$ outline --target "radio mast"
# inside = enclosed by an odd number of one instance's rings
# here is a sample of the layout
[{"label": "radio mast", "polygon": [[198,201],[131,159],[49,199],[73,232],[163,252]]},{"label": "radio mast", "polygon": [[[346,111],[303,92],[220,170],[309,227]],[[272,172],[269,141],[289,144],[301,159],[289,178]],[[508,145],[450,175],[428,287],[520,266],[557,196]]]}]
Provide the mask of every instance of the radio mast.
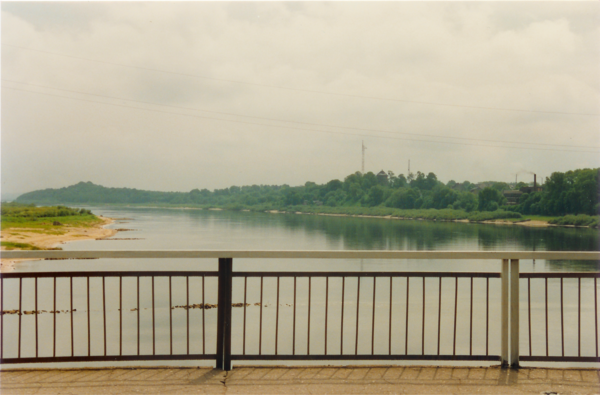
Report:
[{"label": "radio mast", "polygon": [[364,141],[362,141],[362,174],[364,174],[365,170],[365,154],[366,146],[364,145]]}]

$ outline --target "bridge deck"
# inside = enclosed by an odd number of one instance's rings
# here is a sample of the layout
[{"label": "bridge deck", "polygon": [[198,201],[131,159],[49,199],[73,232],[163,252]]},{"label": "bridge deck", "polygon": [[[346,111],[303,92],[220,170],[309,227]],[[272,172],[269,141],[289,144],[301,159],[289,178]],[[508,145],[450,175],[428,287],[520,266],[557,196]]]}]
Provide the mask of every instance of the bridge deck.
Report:
[{"label": "bridge deck", "polygon": [[495,367],[397,367],[367,366],[363,367],[235,367],[229,372],[208,368],[110,368],[19,370],[4,371],[0,373],[0,390],[3,395],[16,394],[127,394],[135,393],[154,394],[290,394],[295,393],[326,394],[469,394],[480,393],[491,394],[598,393],[600,386],[599,372],[595,369],[522,368],[518,370],[502,369]]}]

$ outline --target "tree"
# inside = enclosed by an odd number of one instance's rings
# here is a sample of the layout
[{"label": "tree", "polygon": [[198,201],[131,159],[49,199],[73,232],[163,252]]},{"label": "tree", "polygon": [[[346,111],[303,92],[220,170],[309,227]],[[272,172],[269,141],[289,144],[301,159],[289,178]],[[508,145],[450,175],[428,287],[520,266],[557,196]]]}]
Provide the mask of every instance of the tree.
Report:
[{"label": "tree", "polygon": [[400,188],[395,190],[386,201],[386,205],[389,207],[392,207],[404,209],[410,209],[415,208],[415,202],[420,198],[420,194],[417,190],[410,188]]},{"label": "tree", "polygon": [[478,197],[479,201],[478,208],[479,211],[496,211],[505,199],[501,193],[494,189],[489,187],[485,187],[479,194]]},{"label": "tree", "polygon": [[425,182],[425,188],[423,189],[429,190],[433,189],[437,184],[438,182],[437,177],[433,172],[429,172],[427,176]]},{"label": "tree", "polygon": [[376,206],[382,203],[385,191],[383,187],[379,185],[375,185],[369,189],[368,196],[367,194],[365,203],[369,206]]}]

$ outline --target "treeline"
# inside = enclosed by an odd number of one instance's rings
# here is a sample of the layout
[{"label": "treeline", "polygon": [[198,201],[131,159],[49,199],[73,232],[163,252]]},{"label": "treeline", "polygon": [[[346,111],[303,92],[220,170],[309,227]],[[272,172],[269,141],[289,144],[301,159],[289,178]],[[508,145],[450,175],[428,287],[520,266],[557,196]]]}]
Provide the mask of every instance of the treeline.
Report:
[{"label": "treeline", "polygon": [[291,187],[287,185],[278,186],[258,185],[225,188],[212,191],[195,189],[189,192],[156,192],[125,188],[108,188],[87,182],[82,182],[66,188],[35,191],[19,196],[17,202],[45,204],[67,203],[76,204],[145,204],[211,207],[220,207],[232,209],[283,210],[300,206],[319,206],[344,208],[371,207],[391,208],[404,210],[443,209],[459,210],[467,213],[480,212],[510,211],[507,217],[520,217],[518,213],[548,215],[583,214],[598,215],[598,169],[584,169],[561,173],[553,173],[544,186],[545,190],[522,195],[517,206],[507,206],[502,191],[511,188],[505,183],[492,181],[476,185],[467,181],[460,183],[451,180],[445,184],[439,181],[434,173],[420,173],[396,176],[393,172],[375,174],[371,172],[363,174],[357,172],[348,176],[343,180],[332,180],[324,184],[306,182],[303,186]]},{"label": "treeline", "polygon": [[510,207],[511,210],[525,214],[559,216],[563,216],[569,214],[574,214],[599,215],[599,200],[600,193],[599,186],[599,173],[600,169],[579,169],[565,173],[557,172],[553,173],[546,181],[543,191],[539,192],[534,192],[522,195],[517,206]]}]

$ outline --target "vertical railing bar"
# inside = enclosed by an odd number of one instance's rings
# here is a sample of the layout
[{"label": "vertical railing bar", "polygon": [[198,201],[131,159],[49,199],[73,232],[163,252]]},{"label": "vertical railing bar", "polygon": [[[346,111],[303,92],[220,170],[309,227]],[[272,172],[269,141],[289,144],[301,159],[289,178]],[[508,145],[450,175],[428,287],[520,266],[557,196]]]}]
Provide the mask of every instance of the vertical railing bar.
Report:
[{"label": "vertical railing bar", "polygon": [[422,355],[424,355],[424,348],[425,328],[425,302],[426,304],[425,295],[425,277],[423,277],[423,293],[422,297],[423,299],[422,303],[423,305],[422,324]]},{"label": "vertical railing bar", "polygon": [[527,326],[529,330],[529,356],[531,356],[531,304],[531,278],[527,278],[527,314],[529,322]]},{"label": "vertical railing bar", "polygon": [[217,323],[216,346],[216,368],[223,370],[224,350],[224,342],[223,340],[225,321],[225,283],[226,268],[227,262],[225,258],[218,258],[218,297],[217,304],[218,308],[217,313]]},{"label": "vertical railing bar", "polygon": [[529,346],[529,354],[531,357],[532,353],[532,343],[531,322],[531,303],[530,282],[530,278],[527,279],[528,299],[528,330],[529,342],[528,340]]},{"label": "vertical railing bar", "polygon": [[595,335],[596,347],[596,356],[597,358],[599,354],[598,349],[598,317],[597,296],[597,279],[595,276],[594,281],[594,292],[595,322],[595,331],[596,337]]},{"label": "vertical railing bar", "polygon": [[[74,333],[73,312],[73,278],[71,275],[70,280],[70,315],[71,337],[71,355],[73,358],[74,354]],[[35,311],[36,317],[37,315],[37,305]]]},{"label": "vertical railing bar", "polygon": [[219,289],[218,296],[218,315],[217,320],[216,353],[216,368],[226,371],[231,370],[231,328],[232,306],[232,272],[233,258],[218,258],[219,271],[218,274],[218,285]]},{"label": "vertical railing bar", "polygon": [[262,327],[263,297],[263,276],[261,276],[260,291],[260,309],[259,330],[259,355],[262,355]]},{"label": "vertical railing bar", "polygon": [[549,354],[548,332],[548,278],[545,278],[545,330],[546,350],[546,356],[550,355]]},{"label": "vertical railing bar", "polygon": [[510,262],[510,334],[511,341],[510,350],[510,364],[511,368],[519,368],[519,333],[520,335],[519,326],[520,328],[519,319],[519,292],[520,288],[519,283],[519,259],[511,259]]},{"label": "vertical railing bar", "polygon": [[458,284],[458,277],[455,277],[455,304],[454,315],[453,336],[453,355],[456,355],[455,348],[456,350],[456,336],[457,316],[457,304]]},{"label": "vertical railing bar", "polygon": [[102,283],[103,303],[103,325],[104,345],[104,356],[108,355],[107,354],[107,344],[106,323],[106,311],[105,290],[105,278],[103,275],[102,279]]},{"label": "vertical railing bar", "polygon": [[373,356],[374,352],[374,336],[375,316],[375,310],[376,290],[376,277],[373,277],[373,302],[372,321],[372,337],[371,348],[372,348],[371,353]]},{"label": "vertical railing bar", "polygon": [[279,316],[279,303],[280,283],[280,278],[278,275],[277,280],[277,287],[276,308],[276,318],[275,339],[275,355],[279,354],[278,353],[278,336]]},{"label": "vertical railing bar", "polygon": [[[4,314],[3,303],[4,299],[3,295],[4,289],[4,278],[0,276],[0,360],[3,359],[3,337],[4,333],[3,318]],[[36,312],[36,319],[37,317],[37,303],[35,308]],[[37,348],[37,335],[36,337],[36,350]],[[35,278],[36,282],[36,286],[37,284],[37,277]]]},{"label": "vertical railing bar", "polygon": [[307,355],[310,355],[310,338],[311,316],[311,279],[312,279],[309,275],[308,280],[308,305],[307,326]]},{"label": "vertical railing bar", "polygon": [[472,355],[472,342],[473,322],[473,277],[471,277],[470,280],[470,340],[469,355]]},{"label": "vertical railing bar", "polygon": [[327,334],[328,314],[328,297],[329,281],[329,277],[326,277],[326,285],[325,306],[325,310],[324,341],[324,354],[327,355]]},{"label": "vertical railing bar", "polygon": [[561,354],[564,358],[564,319],[563,298],[563,279],[561,276],[560,281],[560,287],[561,315]]},{"label": "vertical railing bar", "polygon": [[19,313],[18,324],[18,358],[21,358],[21,327],[22,307],[22,278],[19,278],[19,310],[18,315]]},{"label": "vertical railing bar", "polygon": [[311,304],[312,288],[311,290],[312,277],[309,277],[308,280],[308,329],[307,333],[308,337],[306,344],[306,352],[309,356],[310,354],[310,310]]},{"label": "vertical railing bar", "polygon": [[173,353],[173,335],[172,314],[172,276],[169,276],[169,310],[170,336],[170,355],[174,354]]},{"label": "vertical railing bar", "polygon": [[393,285],[392,281],[393,277],[390,276],[390,289],[389,310],[389,339],[388,344],[389,342],[389,348],[388,355],[391,355],[392,333],[392,306],[393,300],[392,295]]},{"label": "vertical railing bar", "polygon": [[119,276],[119,355],[123,355],[123,276]]},{"label": "vertical railing bar", "polygon": [[[189,330],[190,329],[189,322],[189,276],[186,276],[186,329],[186,354],[188,355],[190,354],[189,347],[190,347],[189,342],[190,339]],[[204,309],[204,304],[203,306],[203,311]],[[204,353],[204,348],[203,350],[203,355]]]},{"label": "vertical railing bar", "polygon": [[311,314],[311,282],[312,278],[308,276],[308,315],[307,346],[307,354],[310,355],[310,334]]},{"label": "vertical railing bar", "polygon": [[154,281],[155,277],[153,276],[151,277],[152,297],[152,341],[153,343],[152,350],[153,348],[152,355],[155,355],[155,292]]},{"label": "vertical railing bar", "polygon": [[505,368],[508,364],[509,356],[509,316],[508,312],[509,308],[509,259],[502,259],[501,272],[501,366]]},{"label": "vertical railing bar", "polygon": [[246,355],[246,313],[247,293],[247,276],[245,276],[244,279],[244,296],[243,317],[243,355]]},{"label": "vertical railing bar", "polygon": [[293,355],[295,355],[295,349],[296,341],[295,343],[296,323],[296,306],[297,286],[297,279],[294,275],[294,299],[293,306],[294,304],[293,311],[293,330],[292,347]]},{"label": "vertical railing bar", "polygon": [[341,306],[341,328],[340,349],[340,355],[343,355],[343,344],[344,324],[344,312],[345,296],[344,298],[345,290],[345,277],[342,277],[342,285]]},{"label": "vertical railing bar", "polygon": [[[206,320],[205,319],[205,310],[206,312],[205,303],[205,277],[203,274],[202,279],[202,303],[203,307],[202,312],[202,353],[204,354],[206,353],[205,348],[205,342],[206,338],[205,333],[206,332],[205,325]],[[189,308],[188,310],[188,320],[189,318]]]},{"label": "vertical railing bar", "polygon": [[231,329],[232,307],[232,272],[233,258],[219,258],[219,293],[218,308],[219,314],[217,332],[217,355],[216,362],[217,368],[226,371],[231,370]]},{"label": "vertical railing bar", "polygon": [[120,276],[119,279],[119,313],[120,311],[119,322],[120,331],[119,334],[119,355],[122,355],[122,343],[123,345],[122,338],[122,276]]},{"label": "vertical railing bar", "polygon": [[35,308],[36,312],[35,317],[35,340],[36,358],[38,358],[38,314],[39,316],[38,309],[38,279],[39,278],[35,277],[35,285],[34,283],[35,289],[35,296],[34,294],[35,300]]},{"label": "vertical railing bar", "polygon": [[54,298],[54,312],[52,315],[53,324],[52,335],[52,356],[56,358],[56,277],[54,277],[54,286],[53,290]]},{"label": "vertical railing bar", "polygon": [[441,325],[441,312],[442,292],[442,277],[439,277],[439,293],[438,298],[439,296],[438,307],[438,322],[437,351],[437,355],[440,355],[440,345]]},{"label": "vertical railing bar", "polygon": [[406,279],[407,283],[406,294],[406,310],[405,331],[405,355],[408,355],[408,331],[409,305],[409,283],[410,277],[407,276]]},{"label": "vertical railing bar", "polygon": [[488,349],[489,343],[489,277],[487,277],[486,280],[486,356],[489,355],[489,347]]},{"label": "vertical railing bar", "polygon": [[141,277],[137,276],[137,355],[140,355],[140,278]]},{"label": "vertical railing bar", "polygon": [[357,303],[356,322],[356,326],[355,347],[355,355],[357,355],[358,349],[358,345],[359,325],[359,310],[360,290],[360,281],[361,277],[357,277]]},{"label": "vertical railing bar", "polygon": [[581,354],[581,277],[579,277],[578,280],[578,355],[580,358]]},{"label": "vertical railing bar", "polygon": [[53,357],[57,356],[56,355],[56,277],[54,277],[53,280]]},{"label": "vertical railing bar", "polygon": [[87,305],[88,333],[88,356],[91,356],[91,330],[90,309],[90,278],[91,277],[87,276]]}]

